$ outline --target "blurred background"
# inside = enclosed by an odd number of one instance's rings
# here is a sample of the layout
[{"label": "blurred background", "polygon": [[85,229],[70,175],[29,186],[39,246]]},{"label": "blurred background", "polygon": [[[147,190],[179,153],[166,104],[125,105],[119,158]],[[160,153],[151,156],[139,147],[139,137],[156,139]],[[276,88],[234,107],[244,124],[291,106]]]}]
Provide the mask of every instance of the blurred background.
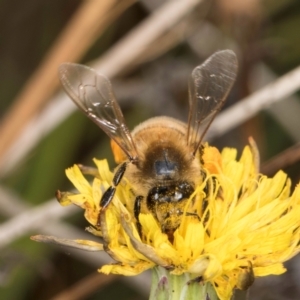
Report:
[{"label": "blurred background", "polygon": [[[261,153],[262,172],[272,176],[280,168],[287,172],[295,186],[299,181],[300,100],[299,95],[300,77],[288,75],[300,64],[300,2],[296,0],[214,0],[178,0],[174,1],[154,0],[84,0],[0,0],[0,189],[0,299],[121,299],[125,300],[147,299],[150,283],[150,274],[129,278],[97,274],[97,268],[111,260],[106,254],[90,253],[57,246],[37,243],[30,240],[32,234],[46,234],[64,238],[96,239],[83,230],[88,225],[80,209],[62,207],[53,199],[56,189],[67,190],[72,188],[63,170],[76,163],[92,165],[92,158],[107,158],[114,167],[108,136],[82,114],[61,90],[58,81],[57,68],[63,62],[78,62],[89,65],[111,78],[116,96],[121,106],[130,129],[147,118],[160,115],[167,115],[186,121],[188,112],[187,81],[192,70],[217,50],[230,49],[235,51],[239,60],[239,72],[237,80],[223,110],[215,121],[206,138],[216,147],[236,147],[241,151],[251,135],[255,140]],[[282,276],[257,279],[250,291],[250,299],[300,299],[300,261],[298,256],[286,264],[288,271]],[[256,92],[267,87],[266,94]]]}]

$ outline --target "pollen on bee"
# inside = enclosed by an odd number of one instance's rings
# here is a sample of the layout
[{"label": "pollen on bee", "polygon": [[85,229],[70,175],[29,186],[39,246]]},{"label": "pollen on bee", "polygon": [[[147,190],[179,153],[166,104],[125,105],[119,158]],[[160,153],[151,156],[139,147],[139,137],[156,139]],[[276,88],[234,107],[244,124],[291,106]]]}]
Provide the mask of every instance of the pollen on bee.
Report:
[{"label": "pollen on bee", "polygon": [[127,160],[127,157],[123,150],[120,147],[112,138],[110,142],[112,150],[114,157],[116,163],[119,164]]}]

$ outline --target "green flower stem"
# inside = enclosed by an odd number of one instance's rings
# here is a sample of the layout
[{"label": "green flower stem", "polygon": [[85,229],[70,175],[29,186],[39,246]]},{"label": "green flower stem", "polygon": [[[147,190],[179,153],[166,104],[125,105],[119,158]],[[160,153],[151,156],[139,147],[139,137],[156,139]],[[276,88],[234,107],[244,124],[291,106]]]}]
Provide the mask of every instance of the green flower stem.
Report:
[{"label": "green flower stem", "polygon": [[219,299],[217,295],[213,286],[209,282],[205,283],[193,282],[191,277],[187,273],[179,276],[170,274],[170,272],[164,268],[160,267],[155,267],[152,271],[152,283],[150,295],[150,300],[203,300],[217,300]]}]

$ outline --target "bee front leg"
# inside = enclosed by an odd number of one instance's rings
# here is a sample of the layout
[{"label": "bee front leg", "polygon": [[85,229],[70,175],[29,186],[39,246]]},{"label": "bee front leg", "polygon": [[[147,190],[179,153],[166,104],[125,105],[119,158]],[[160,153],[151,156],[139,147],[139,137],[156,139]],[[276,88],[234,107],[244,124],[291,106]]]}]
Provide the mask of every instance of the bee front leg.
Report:
[{"label": "bee front leg", "polygon": [[127,164],[127,162],[121,164],[114,176],[112,182],[112,186],[109,187],[105,192],[102,197],[100,201],[100,209],[97,220],[96,226],[99,227],[100,227],[101,223],[101,213],[103,213],[106,209],[112,200],[115,194],[116,190],[116,188],[120,182],[126,170]]}]

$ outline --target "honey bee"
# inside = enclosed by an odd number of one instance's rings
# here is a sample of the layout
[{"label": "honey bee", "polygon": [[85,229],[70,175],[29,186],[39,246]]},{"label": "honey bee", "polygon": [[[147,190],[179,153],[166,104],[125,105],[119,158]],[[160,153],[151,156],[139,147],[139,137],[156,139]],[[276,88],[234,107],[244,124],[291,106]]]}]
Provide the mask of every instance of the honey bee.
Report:
[{"label": "honey bee", "polygon": [[[151,118],[137,126],[131,133],[126,125],[122,112],[115,98],[111,83],[107,77],[86,66],[70,63],[62,64],[59,69],[60,80],[66,92],[79,108],[112,139],[112,147],[116,160],[119,164],[115,171],[111,186],[105,191],[100,202],[101,211],[106,209],[112,200],[118,186],[124,175],[131,184],[135,198],[133,208],[138,228],[140,231],[139,214],[144,211],[152,213],[160,225],[162,232],[166,233],[171,241],[174,232],[180,224],[188,200],[194,191],[196,186],[204,180],[204,176],[202,156],[202,142],[205,134],[217,113],[221,108],[235,80],[237,69],[237,57],[231,50],[223,50],[215,53],[192,71],[189,84],[189,115],[187,124],[173,118],[164,116]],[[186,211],[186,215],[195,215],[195,212]],[[100,213],[96,226],[100,226]]]}]

